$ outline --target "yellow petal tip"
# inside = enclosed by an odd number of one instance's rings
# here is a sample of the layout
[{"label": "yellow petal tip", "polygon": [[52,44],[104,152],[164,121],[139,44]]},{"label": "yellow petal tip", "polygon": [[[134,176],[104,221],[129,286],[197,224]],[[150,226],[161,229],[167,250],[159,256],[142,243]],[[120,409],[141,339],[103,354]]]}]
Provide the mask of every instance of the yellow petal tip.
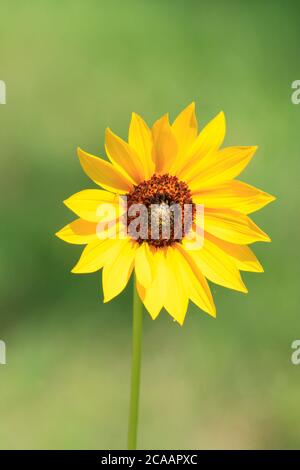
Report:
[{"label": "yellow petal tip", "polygon": [[57,231],[54,235],[60,239],[62,239],[62,233],[61,235],[62,230],[58,230],[60,231]]},{"label": "yellow petal tip", "polygon": [[176,319],[177,318],[172,318],[173,322],[177,324],[181,327],[183,326],[184,322],[184,318],[180,320]]},{"label": "yellow petal tip", "polygon": [[225,121],[225,114],[223,110],[222,110],[218,113],[217,117],[220,118]]},{"label": "yellow petal tip", "polygon": [[217,315],[217,312],[215,307],[213,310],[206,310],[206,313],[208,313],[208,315],[215,319]]},{"label": "yellow petal tip", "polygon": [[168,112],[164,114],[161,118],[161,120],[166,121],[168,124],[169,122],[169,113]]},{"label": "yellow petal tip", "polygon": [[68,207],[69,207],[69,198],[68,198],[64,200],[63,199],[63,204]]},{"label": "yellow petal tip", "polygon": [[78,268],[77,269],[75,265],[70,272],[74,274],[80,274],[81,272]]},{"label": "yellow petal tip", "polygon": [[262,241],[269,243],[272,241],[270,237],[266,234],[265,235],[262,239]]},{"label": "yellow petal tip", "polygon": [[268,200],[270,202],[272,202],[276,200],[277,198],[277,197],[273,195],[269,195]]}]

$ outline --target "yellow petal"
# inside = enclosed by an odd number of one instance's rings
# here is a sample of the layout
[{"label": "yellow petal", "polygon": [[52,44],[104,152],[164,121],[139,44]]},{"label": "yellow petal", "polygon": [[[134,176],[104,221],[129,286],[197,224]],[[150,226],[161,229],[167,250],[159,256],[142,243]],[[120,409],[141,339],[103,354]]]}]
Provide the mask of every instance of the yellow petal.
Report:
[{"label": "yellow petal", "polygon": [[143,164],[144,168],[145,175],[145,179],[150,179],[153,173],[155,168],[152,156],[153,146],[152,136],[151,131],[143,119],[136,113],[132,113],[131,123],[129,129],[129,144],[136,152],[139,156]]},{"label": "yellow petal", "polygon": [[137,279],[140,284],[146,288],[149,287],[152,282],[153,278],[152,266],[153,262],[153,255],[149,246],[147,242],[143,242],[138,248],[136,252],[135,263],[135,271]]},{"label": "yellow petal", "polygon": [[214,152],[222,145],[225,136],[226,128],[225,117],[223,112],[220,112],[217,116],[208,123],[200,133],[182,161],[182,165],[178,171],[178,176],[184,178],[190,174],[194,175],[197,167],[197,163],[202,160],[206,156]]},{"label": "yellow petal", "polygon": [[256,272],[264,272],[263,268],[258,260],[250,248],[246,245],[241,245],[233,244],[217,238],[211,235],[206,233],[206,237],[214,243],[220,248],[228,255],[230,256],[238,269],[243,271]]},{"label": "yellow petal", "polygon": [[128,177],[136,184],[138,184],[145,179],[145,170],[142,162],[139,156],[135,151],[129,144],[115,134],[107,127],[105,134],[105,144],[106,152],[110,160],[121,172],[125,172]]},{"label": "yellow petal", "polygon": [[[144,303],[144,302],[146,291],[145,287],[141,285],[138,281],[136,275],[135,277],[135,287],[142,302]],[[153,319],[155,319],[155,317],[153,318],[151,313],[152,320]]]},{"label": "yellow petal", "polygon": [[80,217],[91,222],[98,222],[106,217],[109,221],[113,216],[117,217],[120,213],[119,196],[104,190],[90,189],[78,192],[64,201],[64,204],[76,214]]},{"label": "yellow petal", "polygon": [[[198,250],[185,250],[186,256],[188,257],[190,264],[195,263],[196,266],[205,277],[211,281],[222,286],[243,292],[248,292],[240,276],[239,272],[231,258],[227,255],[217,246],[208,239],[205,238],[203,247]],[[185,241],[182,246],[185,247]]]},{"label": "yellow petal", "polygon": [[152,319],[155,319],[158,315],[163,307],[164,303],[166,287],[166,275],[164,267],[163,250],[158,249],[154,253],[152,260],[152,267],[153,279],[151,284],[146,288],[140,284],[138,280],[136,280],[136,283],[140,297],[143,302],[145,307],[149,313]]},{"label": "yellow petal", "polygon": [[97,184],[110,191],[116,192],[122,194],[127,193],[132,190],[133,185],[133,181],[114,166],[98,157],[93,156],[78,148],[78,156],[83,169],[88,176]]},{"label": "yellow petal", "polygon": [[176,249],[171,246],[166,250],[166,254],[164,262],[165,276],[165,291],[164,306],[168,313],[181,325],[183,324],[187,310],[188,302],[188,296],[186,293],[182,278],[179,272],[179,269],[176,252]]},{"label": "yellow petal", "polygon": [[182,280],[184,286],[188,296],[197,306],[214,317],[216,316],[216,310],[211,292],[207,282],[203,275],[195,263],[190,260],[189,256],[185,254],[184,249],[180,244],[176,244],[177,267],[180,273]]},{"label": "yellow petal", "polygon": [[109,257],[114,249],[119,240],[107,238],[108,239],[100,240],[98,239],[88,244],[84,249],[79,260],[72,270],[72,273],[91,273],[97,271],[102,268],[105,262]]},{"label": "yellow petal", "polygon": [[171,127],[169,123],[168,117],[169,116],[165,115],[155,122],[152,129],[153,142],[154,146],[153,151],[156,170],[157,173],[163,173],[168,172],[168,170],[171,166],[176,156],[177,152],[177,145],[175,136]]},{"label": "yellow petal", "polygon": [[211,208],[228,208],[247,214],[251,213],[260,209],[275,199],[275,197],[247,184],[236,180],[232,180],[217,186],[207,188],[199,191],[199,193],[193,195],[193,203],[202,204],[206,207]]},{"label": "yellow petal", "polygon": [[197,136],[197,121],[195,113],[195,103],[193,102],[183,110],[177,117],[172,125],[172,127],[177,143],[178,147],[178,151],[177,156],[172,169],[175,173],[182,165],[182,161],[187,153],[189,149],[194,142]]},{"label": "yellow petal", "polygon": [[216,186],[232,179],[239,175],[248,164],[252,158],[257,148],[258,147],[253,146],[251,147],[228,147],[208,155],[194,167],[191,172],[186,178],[192,193],[196,193],[209,186]]},{"label": "yellow petal", "polygon": [[244,245],[259,241],[263,241],[267,242],[271,241],[268,235],[261,230],[247,215],[228,209],[210,209],[206,208],[204,219],[205,231],[219,238],[232,243]]},{"label": "yellow petal", "polygon": [[104,265],[102,278],[104,297],[104,302],[107,302],[119,294],[126,286],[133,270],[135,254],[138,244],[129,239],[117,240],[114,249],[111,253],[109,259],[107,259]]},{"label": "yellow petal", "polygon": [[96,230],[98,224],[85,221],[86,220],[78,219],[64,227],[59,231],[56,234],[57,237],[68,243],[75,244],[87,244],[98,239]]}]

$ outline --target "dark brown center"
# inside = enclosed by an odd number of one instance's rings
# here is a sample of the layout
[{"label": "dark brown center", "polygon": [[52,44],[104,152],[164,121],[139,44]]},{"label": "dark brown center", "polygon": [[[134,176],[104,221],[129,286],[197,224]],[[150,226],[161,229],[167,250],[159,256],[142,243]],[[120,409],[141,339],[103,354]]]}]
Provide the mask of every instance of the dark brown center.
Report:
[{"label": "dark brown center", "polygon": [[192,200],[191,193],[187,184],[179,180],[176,176],[172,176],[168,174],[161,175],[153,175],[150,179],[139,184],[127,195],[127,224],[128,234],[140,243],[146,241],[151,245],[157,247],[169,246],[175,242],[180,242],[189,229],[191,228],[194,216],[194,206]]}]

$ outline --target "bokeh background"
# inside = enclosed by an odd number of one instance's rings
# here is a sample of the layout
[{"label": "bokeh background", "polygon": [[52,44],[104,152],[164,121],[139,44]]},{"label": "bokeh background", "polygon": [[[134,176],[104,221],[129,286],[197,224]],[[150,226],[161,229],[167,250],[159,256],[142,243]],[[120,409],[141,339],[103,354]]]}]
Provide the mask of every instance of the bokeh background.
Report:
[{"label": "bokeh background", "polygon": [[76,156],[77,145],[95,154],[103,154],[104,129],[107,125],[125,138],[132,110],[140,113],[150,123],[168,110],[173,117],[192,100],[196,101],[201,126],[221,110],[225,111],[228,128],[226,145],[259,145],[259,151],[241,178],[277,196],[278,200],[253,217],[271,236],[273,244],[256,244],[255,251],[266,269],[264,274],[243,274],[250,293],[246,295],[212,285],[218,311],[216,320],[191,306],[183,328],[177,326],[164,311],[154,323],[145,312],[140,420],[139,447],[151,449],[249,449],[296,448],[300,446],[300,410],[299,403],[300,367],[291,364],[291,342],[300,337],[299,306],[299,143],[300,107],[291,103],[291,82],[300,78],[299,55],[299,1],[192,1],[142,0],[82,1],[1,1],[0,58],[0,78],[7,84],[7,104],[0,106],[1,188],[0,338],[7,343],[7,365],[0,365],[0,447],[4,449],[29,449],[126,448],[131,342],[131,306],[132,286],[109,304],[103,305],[99,274],[77,276],[69,273],[81,253],[81,247],[68,245],[54,237],[54,232],[74,218],[61,202],[74,192],[94,186],[82,171]]}]

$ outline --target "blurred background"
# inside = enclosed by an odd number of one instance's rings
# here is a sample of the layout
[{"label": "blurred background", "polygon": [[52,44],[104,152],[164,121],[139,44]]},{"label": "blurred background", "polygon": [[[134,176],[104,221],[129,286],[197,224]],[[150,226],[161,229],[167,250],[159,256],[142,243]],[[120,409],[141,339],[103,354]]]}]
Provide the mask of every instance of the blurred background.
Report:
[{"label": "blurred background", "polygon": [[291,363],[291,341],[300,338],[299,303],[299,141],[300,107],[291,103],[291,83],[300,77],[299,52],[299,3],[295,1],[193,1],[141,0],[83,1],[18,0],[11,2],[1,0],[0,77],[7,85],[7,105],[0,105],[1,185],[0,339],[7,343],[7,364],[0,367],[0,447],[4,449],[122,449],[126,446],[131,344],[131,308],[132,286],[110,303],[103,305],[99,273],[73,276],[70,271],[80,255],[81,247],[65,244],[53,234],[74,218],[61,201],[79,190],[95,187],[82,171],[76,155],[78,145],[92,153],[103,155],[104,130],[107,125],[126,139],[131,111],[139,112],[149,124],[169,110],[172,120],[192,99],[196,101],[199,122],[202,126],[222,109],[226,114],[228,130],[225,145],[259,145],[259,152],[240,178],[277,196],[278,200],[253,217],[272,238],[273,244],[257,244],[254,249],[265,269],[265,274],[244,273],[243,277],[249,289],[246,295],[211,285],[218,311],[216,321],[191,305],[182,329],[164,311],[154,323],[145,312],[140,417],[139,447],[146,449],[267,449],[300,447],[300,413],[299,402],[300,368]]}]

